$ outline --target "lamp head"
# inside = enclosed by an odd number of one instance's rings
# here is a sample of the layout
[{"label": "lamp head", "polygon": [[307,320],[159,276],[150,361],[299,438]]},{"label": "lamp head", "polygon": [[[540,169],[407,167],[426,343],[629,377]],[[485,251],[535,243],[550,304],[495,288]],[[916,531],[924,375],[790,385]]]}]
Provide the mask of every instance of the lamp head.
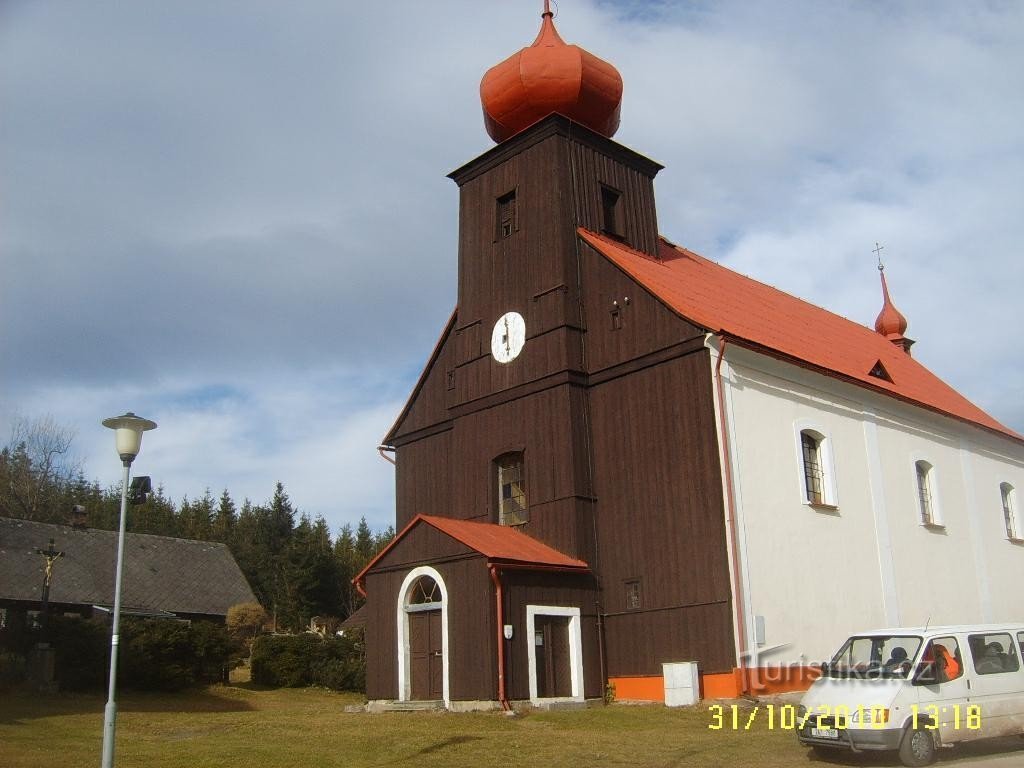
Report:
[{"label": "lamp head", "polygon": [[130,411],[121,416],[106,419],[102,422],[103,426],[115,430],[116,442],[116,450],[125,466],[129,466],[138,454],[141,447],[142,433],[157,427],[155,422],[137,416]]}]

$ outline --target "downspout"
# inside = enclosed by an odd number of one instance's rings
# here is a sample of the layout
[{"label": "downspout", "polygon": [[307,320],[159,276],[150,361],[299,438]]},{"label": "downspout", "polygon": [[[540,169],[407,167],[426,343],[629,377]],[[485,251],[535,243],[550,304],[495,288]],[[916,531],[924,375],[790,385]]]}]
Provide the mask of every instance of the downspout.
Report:
[{"label": "downspout", "polygon": [[385,451],[394,452],[395,449],[393,447],[385,445],[379,445],[377,448],[378,452],[381,457],[392,465],[396,465],[396,461],[386,455],[385,456]]},{"label": "downspout", "polygon": [[505,676],[504,627],[503,592],[497,566],[489,563],[488,565],[491,578],[495,586],[495,596],[497,631],[497,653],[498,687],[498,699],[503,709],[507,712],[511,711],[511,707],[507,698]]},{"label": "downspout", "polygon": [[722,445],[726,488],[726,500],[728,515],[730,539],[730,555],[732,563],[732,576],[735,587],[735,612],[738,631],[737,635],[739,642],[738,653],[741,676],[741,695],[749,693],[748,677],[746,668],[747,654],[746,621],[737,542],[738,538],[732,471],[731,451],[721,368],[728,340],[721,332],[718,336],[721,341],[715,371],[719,413],[720,440]]}]

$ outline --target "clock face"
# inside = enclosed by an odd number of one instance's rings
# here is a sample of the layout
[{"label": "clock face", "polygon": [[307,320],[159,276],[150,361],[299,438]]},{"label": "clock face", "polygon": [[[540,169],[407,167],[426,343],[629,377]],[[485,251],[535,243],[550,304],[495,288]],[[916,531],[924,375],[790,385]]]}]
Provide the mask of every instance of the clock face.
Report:
[{"label": "clock face", "polygon": [[496,361],[503,364],[511,362],[519,355],[525,344],[526,336],[525,321],[521,315],[513,311],[505,314],[499,318],[493,329],[491,343],[491,353]]}]

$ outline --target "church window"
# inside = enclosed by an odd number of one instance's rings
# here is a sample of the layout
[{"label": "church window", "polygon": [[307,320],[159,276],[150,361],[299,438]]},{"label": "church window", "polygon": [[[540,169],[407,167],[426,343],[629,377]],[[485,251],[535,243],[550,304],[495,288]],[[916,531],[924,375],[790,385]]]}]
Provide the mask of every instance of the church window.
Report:
[{"label": "church window", "polygon": [[916,480],[919,512],[922,524],[926,526],[941,526],[935,492],[935,475],[933,466],[929,462],[919,459],[915,464]]},{"label": "church window", "polygon": [[495,461],[497,480],[497,497],[498,519],[499,524],[512,526],[525,524],[529,519],[526,493],[524,482],[524,469],[523,456],[521,452],[506,454]]},{"label": "church window", "polygon": [[623,327],[621,311],[617,301],[615,301],[610,311],[611,321],[612,321],[611,326],[612,330],[619,330]]},{"label": "church window", "polygon": [[1007,536],[1010,540],[1019,541],[1022,539],[1022,535],[1017,518],[1015,492],[1013,486],[1005,482],[1000,484],[1000,490],[1004,521]]},{"label": "church window", "polygon": [[801,434],[801,444],[803,463],[805,491],[806,500],[812,504],[825,504],[824,477],[822,455],[822,439],[814,433],[805,429]]},{"label": "church window", "polygon": [[429,576],[425,575],[419,578],[410,588],[407,593],[407,605],[412,606],[425,606],[442,602],[442,595],[437,582]]},{"label": "church window", "polygon": [[516,191],[514,190],[503,195],[497,199],[497,235],[496,239],[503,239],[511,236],[518,228],[518,217]]},{"label": "church window", "polygon": [[602,185],[601,190],[602,220],[602,232],[617,239],[623,239],[624,235],[622,223],[621,198],[621,193],[606,186]]},{"label": "church window", "polygon": [[816,508],[820,511],[834,512],[837,508],[837,498],[831,442],[821,425],[811,425],[802,419],[795,424],[797,459],[799,468],[800,494],[803,503]]},{"label": "church window", "polygon": [[642,604],[641,599],[641,587],[639,578],[625,581],[625,606],[627,610],[636,610],[640,609]]}]

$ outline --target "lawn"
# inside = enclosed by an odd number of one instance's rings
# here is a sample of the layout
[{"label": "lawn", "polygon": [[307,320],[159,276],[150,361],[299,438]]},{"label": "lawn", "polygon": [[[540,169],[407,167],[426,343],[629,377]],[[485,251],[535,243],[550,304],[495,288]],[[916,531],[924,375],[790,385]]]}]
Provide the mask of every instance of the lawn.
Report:
[{"label": "lawn", "polygon": [[[306,768],[313,766],[404,766],[457,768],[461,766],[683,766],[802,766],[811,762],[790,731],[768,730],[766,722],[756,717],[750,730],[708,729],[712,719],[706,707],[673,711],[660,706],[615,705],[579,711],[532,712],[511,718],[498,713],[458,714],[431,712],[372,714],[344,713],[344,706],[362,701],[357,696],[314,689],[259,690],[245,684],[170,695],[125,694],[120,704],[115,765],[154,768],[192,768],[196,766],[264,766]],[[7,768],[53,768],[98,765],[100,758],[104,697],[64,694],[49,696],[21,693],[0,697],[0,766]]]}]

